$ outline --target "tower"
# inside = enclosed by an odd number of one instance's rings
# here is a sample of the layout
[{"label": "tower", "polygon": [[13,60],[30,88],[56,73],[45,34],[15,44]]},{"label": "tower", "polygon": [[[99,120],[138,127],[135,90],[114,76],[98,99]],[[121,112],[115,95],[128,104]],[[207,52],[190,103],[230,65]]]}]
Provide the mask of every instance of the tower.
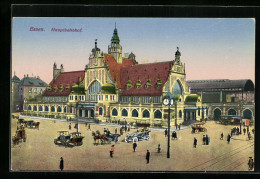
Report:
[{"label": "tower", "polygon": [[122,62],[122,46],[120,45],[120,41],[117,30],[116,25],[114,31],[111,41],[111,45],[108,46],[108,53],[112,55],[117,62],[117,63],[121,64]]},{"label": "tower", "polygon": [[57,67],[57,65],[54,61],[53,70],[53,79],[56,79],[59,74],[64,72],[64,68],[62,63],[59,70]]},{"label": "tower", "polygon": [[103,59],[104,57],[103,52],[101,52],[99,48],[97,46],[97,39],[95,39],[95,46],[92,50],[91,52],[92,52],[89,58],[89,65],[87,66],[92,67],[98,67],[103,66],[104,63],[103,62],[104,60]]}]

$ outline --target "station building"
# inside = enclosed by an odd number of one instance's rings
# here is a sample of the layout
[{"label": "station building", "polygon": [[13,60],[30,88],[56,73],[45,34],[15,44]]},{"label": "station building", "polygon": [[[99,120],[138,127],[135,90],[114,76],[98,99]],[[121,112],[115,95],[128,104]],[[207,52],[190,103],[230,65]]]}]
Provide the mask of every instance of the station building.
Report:
[{"label": "station building", "polygon": [[255,110],[255,94],[254,83],[249,79],[234,80],[224,79],[217,79],[215,80],[195,80],[187,81],[187,83],[190,87],[191,93],[197,94],[201,96],[202,101],[204,105],[206,105],[209,109],[208,117],[215,120],[220,119],[220,115],[235,115],[240,116],[245,119],[250,119],[254,122]]},{"label": "station building", "polygon": [[26,103],[24,112],[28,115],[65,119],[73,119],[77,118],[87,121],[96,120],[104,122],[120,123],[125,122],[132,124],[134,123],[149,124],[152,126],[162,127],[167,126],[169,112],[168,107],[162,104],[163,97],[169,91],[175,96],[175,103],[171,108],[171,126],[192,120],[201,120],[207,117],[208,113],[208,109],[203,107],[200,95],[190,93],[190,89],[186,82],[185,64],[181,61],[181,54],[178,48],[172,60],[156,63],[138,64],[136,57],[132,52],[127,58],[122,56],[122,48],[116,27],[113,33],[110,45],[108,47],[108,53],[104,53],[97,47],[97,39],[89,57],[89,61],[84,70],[79,71],[65,72],[63,65],[58,68],[55,62],[53,68],[53,79],[40,98],[36,101]]}]

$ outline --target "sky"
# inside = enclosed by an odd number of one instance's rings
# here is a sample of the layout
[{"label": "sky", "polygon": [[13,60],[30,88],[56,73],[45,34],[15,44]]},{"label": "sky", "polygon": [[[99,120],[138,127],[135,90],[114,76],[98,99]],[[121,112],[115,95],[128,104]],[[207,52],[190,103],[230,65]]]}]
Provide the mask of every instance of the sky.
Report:
[{"label": "sky", "polygon": [[[223,79],[250,79],[255,83],[255,20],[248,18],[81,18],[65,18],[61,17],[57,18],[52,17],[48,18],[29,18],[15,17],[12,21],[12,76],[15,75],[22,79],[26,73],[30,76],[38,76],[47,83],[51,82],[52,78],[54,61],[59,68],[62,63],[66,71],[75,71],[84,70],[85,66],[89,63],[89,56],[94,45],[96,38],[98,47],[107,54],[116,22],[116,26],[122,47],[123,54],[132,52],[136,55],[136,59],[139,63],[149,63],[174,60],[177,46],[181,54],[181,61],[186,64],[186,80]],[[65,28],[82,29],[82,32],[55,32],[51,31],[52,28],[61,29]],[[44,31],[30,31],[31,27],[44,29]]]}]

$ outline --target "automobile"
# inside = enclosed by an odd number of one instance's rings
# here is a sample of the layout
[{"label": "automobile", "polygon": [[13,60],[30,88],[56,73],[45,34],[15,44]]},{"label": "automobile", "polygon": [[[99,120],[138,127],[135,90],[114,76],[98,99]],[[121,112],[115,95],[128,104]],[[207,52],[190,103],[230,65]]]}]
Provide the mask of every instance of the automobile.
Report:
[{"label": "automobile", "polygon": [[54,138],[54,143],[58,145],[69,145],[69,144],[71,137],[71,133],[70,135],[68,131],[58,131],[58,136],[55,140]]},{"label": "automobile", "polygon": [[125,138],[125,142],[135,142],[133,143],[144,140],[149,140],[150,138],[150,134],[149,136],[150,131],[146,131],[144,132],[137,132],[130,134],[128,134]]},{"label": "automobile", "polygon": [[192,128],[192,133],[205,132],[208,130],[203,126],[205,124],[203,123],[195,123],[197,124],[193,124],[191,128]]}]

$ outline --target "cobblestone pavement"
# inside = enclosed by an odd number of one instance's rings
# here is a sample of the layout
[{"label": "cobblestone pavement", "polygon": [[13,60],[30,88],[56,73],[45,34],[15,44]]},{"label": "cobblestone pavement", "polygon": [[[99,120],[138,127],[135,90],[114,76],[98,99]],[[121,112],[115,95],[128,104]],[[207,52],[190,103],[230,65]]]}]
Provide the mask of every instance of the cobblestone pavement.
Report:
[{"label": "cobblestone pavement", "polygon": [[[36,118],[34,121],[40,122],[40,129],[26,129],[27,137],[27,141],[16,145],[11,144],[11,170],[16,171],[58,171],[60,157],[64,158],[64,171],[248,171],[248,167],[247,163],[250,156],[254,158],[254,139],[248,140],[247,135],[233,135],[229,145],[226,140],[227,135],[234,126],[226,126],[217,124],[213,121],[209,121],[204,125],[207,129],[207,133],[198,133],[192,134],[190,128],[184,128],[176,133],[179,135],[177,140],[171,140],[170,154],[170,158],[167,158],[167,137],[164,136],[164,130],[152,130],[150,134],[150,141],[139,141],[136,152],[133,152],[132,143],[127,143],[123,141],[128,132],[123,134],[120,138],[118,143],[111,142],[115,145],[114,157],[110,158],[109,153],[111,144],[95,145],[91,132],[98,130],[102,133],[105,127],[110,129],[111,133],[115,133],[115,127],[119,133],[119,126],[111,125],[107,126],[101,125],[91,124],[91,131],[82,123],[79,126],[79,130],[84,137],[82,146],[69,147],[59,146],[54,144],[54,140],[57,136],[57,131],[64,130],[69,131],[69,122],[65,121],[51,120]],[[207,134],[210,138],[210,145],[202,145],[202,138],[203,134]],[[17,119],[12,119],[12,126],[11,135],[14,136],[17,126]],[[150,163],[146,164],[145,156],[148,149],[151,153]],[[197,148],[193,148],[193,140],[195,136],[198,141]],[[159,143],[162,149],[162,153],[157,153],[157,147]],[[224,140],[220,140],[220,135],[222,131],[224,134]],[[69,132],[75,132],[74,126],[72,122],[72,128]],[[130,133],[136,132],[136,129],[131,129]],[[30,118],[23,117],[28,121]],[[251,126],[250,131],[253,129]]]}]

